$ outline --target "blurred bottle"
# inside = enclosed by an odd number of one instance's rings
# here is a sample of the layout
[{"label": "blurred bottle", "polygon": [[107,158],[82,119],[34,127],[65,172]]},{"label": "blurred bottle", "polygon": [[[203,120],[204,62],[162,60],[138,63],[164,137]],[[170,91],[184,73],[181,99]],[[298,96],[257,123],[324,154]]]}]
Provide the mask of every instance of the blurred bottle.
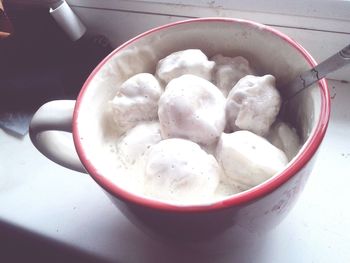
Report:
[{"label": "blurred bottle", "polygon": [[13,28],[11,23],[5,12],[4,7],[2,1],[3,0],[0,0],[0,39],[3,38],[7,37],[13,32]]}]

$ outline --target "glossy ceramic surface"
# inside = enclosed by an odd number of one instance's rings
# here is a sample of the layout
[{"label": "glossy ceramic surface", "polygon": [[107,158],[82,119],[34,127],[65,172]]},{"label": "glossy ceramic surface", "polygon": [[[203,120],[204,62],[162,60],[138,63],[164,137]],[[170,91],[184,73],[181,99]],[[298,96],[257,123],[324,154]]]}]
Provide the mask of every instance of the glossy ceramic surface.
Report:
[{"label": "glossy ceramic surface", "polygon": [[[135,224],[148,233],[174,238],[199,240],[216,237],[230,231],[238,236],[244,233],[258,233],[266,231],[279,223],[293,206],[304,186],[312,168],[315,155],[327,128],[330,110],[327,83],[323,81],[294,99],[289,108],[290,120],[296,127],[304,142],[302,150],[289,164],[284,171],[264,183],[249,190],[222,200],[203,205],[187,206],[174,205],[150,199],[125,191],[100,172],[94,158],[93,148],[104,142],[104,135],[99,130],[105,121],[106,113],[98,109],[108,100],[112,98],[115,87],[132,75],[141,72],[153,72],[157,61],[172,52],[189,48],[199,48],[209,56],[219,53],[226,55],[242,55],[248,58],[260,74],[270,73],[277,77],[277,86],[282,87],[299,73],[315,65],[314,60],[300,45],[281,33],[269,27],[248,21],[220,18],[206,18],[179,22],[151,30],[131,40],[115,50],[96,68],[87,80],[77,100],[73,118],[73,134],[76,150],[86,170],[99,185],[103,187],[122,212]],[[108,80],[112,75],[115,80],[112,84]],[[131,68],[131,64],[138,65]]]}]

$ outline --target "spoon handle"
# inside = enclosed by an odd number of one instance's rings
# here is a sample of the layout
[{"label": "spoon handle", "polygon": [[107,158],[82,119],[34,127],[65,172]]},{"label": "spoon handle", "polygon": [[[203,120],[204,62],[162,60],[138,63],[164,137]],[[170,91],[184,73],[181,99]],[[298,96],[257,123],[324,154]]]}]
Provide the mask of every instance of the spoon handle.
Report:
[{"label": "spoon handle", "polygon": [[341,68],[346,65],[350,63],[350,44],[337,53],[323,61],[315,67],[299,75],[295,80],[291,82],[288,88],[284,89],[284,99],[288,100],[290,99],[303,90],[319,80],[325,77],[329,73]]}]

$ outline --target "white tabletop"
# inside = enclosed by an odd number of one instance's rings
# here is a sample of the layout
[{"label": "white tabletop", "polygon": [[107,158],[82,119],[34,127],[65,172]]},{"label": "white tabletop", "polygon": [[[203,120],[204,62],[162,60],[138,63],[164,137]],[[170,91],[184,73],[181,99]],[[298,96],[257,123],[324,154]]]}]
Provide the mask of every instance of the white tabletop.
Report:
[{"label": "white tabletop", "polygon": [[350,199],[350,84],[337,81],[329,81],[332,98],[332,112],[330,125],[320,151],[313,173],[295,207],[282,223],[270,233],[250,241],[240,247],[227,246],[217,250],[200,251],[184,245],[157,241],[145,235],[128,221],[111,202],[99,187],[88,175],[74,172],[54,164],[39,153],[32,145],[28,136],[18,139],[0,130],[0,223],[4,226],[20,227],[31,233],[35,233],[42,237],[47,237],[91,255],[113,262],[210,262],[284,262],[288,263],[333,262],[350,262],[350,211],[348,203]]}]

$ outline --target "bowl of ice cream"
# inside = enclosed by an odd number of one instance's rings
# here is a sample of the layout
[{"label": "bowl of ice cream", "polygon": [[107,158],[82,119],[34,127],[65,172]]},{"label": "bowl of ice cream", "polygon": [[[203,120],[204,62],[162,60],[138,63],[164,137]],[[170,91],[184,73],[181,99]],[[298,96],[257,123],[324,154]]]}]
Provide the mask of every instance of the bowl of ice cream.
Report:
[{"label": "bowl of ice cream", "polygon": [[[256,233],[270,229],[278,224],[294,205],[311,172],[317,151],[326,132],[330,113],[329,96],[326,83],[324,79],[291,99],[282,120],[278,114],[283,100],[279,94],[282,88],[300,73],[316,65],[314,59],[303,47],[287,36],[270,27],[250,21],[227,18],[201,18],[172,23],[148,31],[128,41],[116,49],[97,66],[86,81],[76,101],[69,102],[55,101],[43,106],[35,115],[31,123],[30,136],[35,146],[50,159],[69,168],[86,172],[104,189],[106,193],[131,222],[147,232],[167,237],[198,240],[219,235],[229,230],[239,232],[246,231]],[[74,150],[67,150],[67,142],[57,136],[57,131],[72,131],[74,142]]]}]

